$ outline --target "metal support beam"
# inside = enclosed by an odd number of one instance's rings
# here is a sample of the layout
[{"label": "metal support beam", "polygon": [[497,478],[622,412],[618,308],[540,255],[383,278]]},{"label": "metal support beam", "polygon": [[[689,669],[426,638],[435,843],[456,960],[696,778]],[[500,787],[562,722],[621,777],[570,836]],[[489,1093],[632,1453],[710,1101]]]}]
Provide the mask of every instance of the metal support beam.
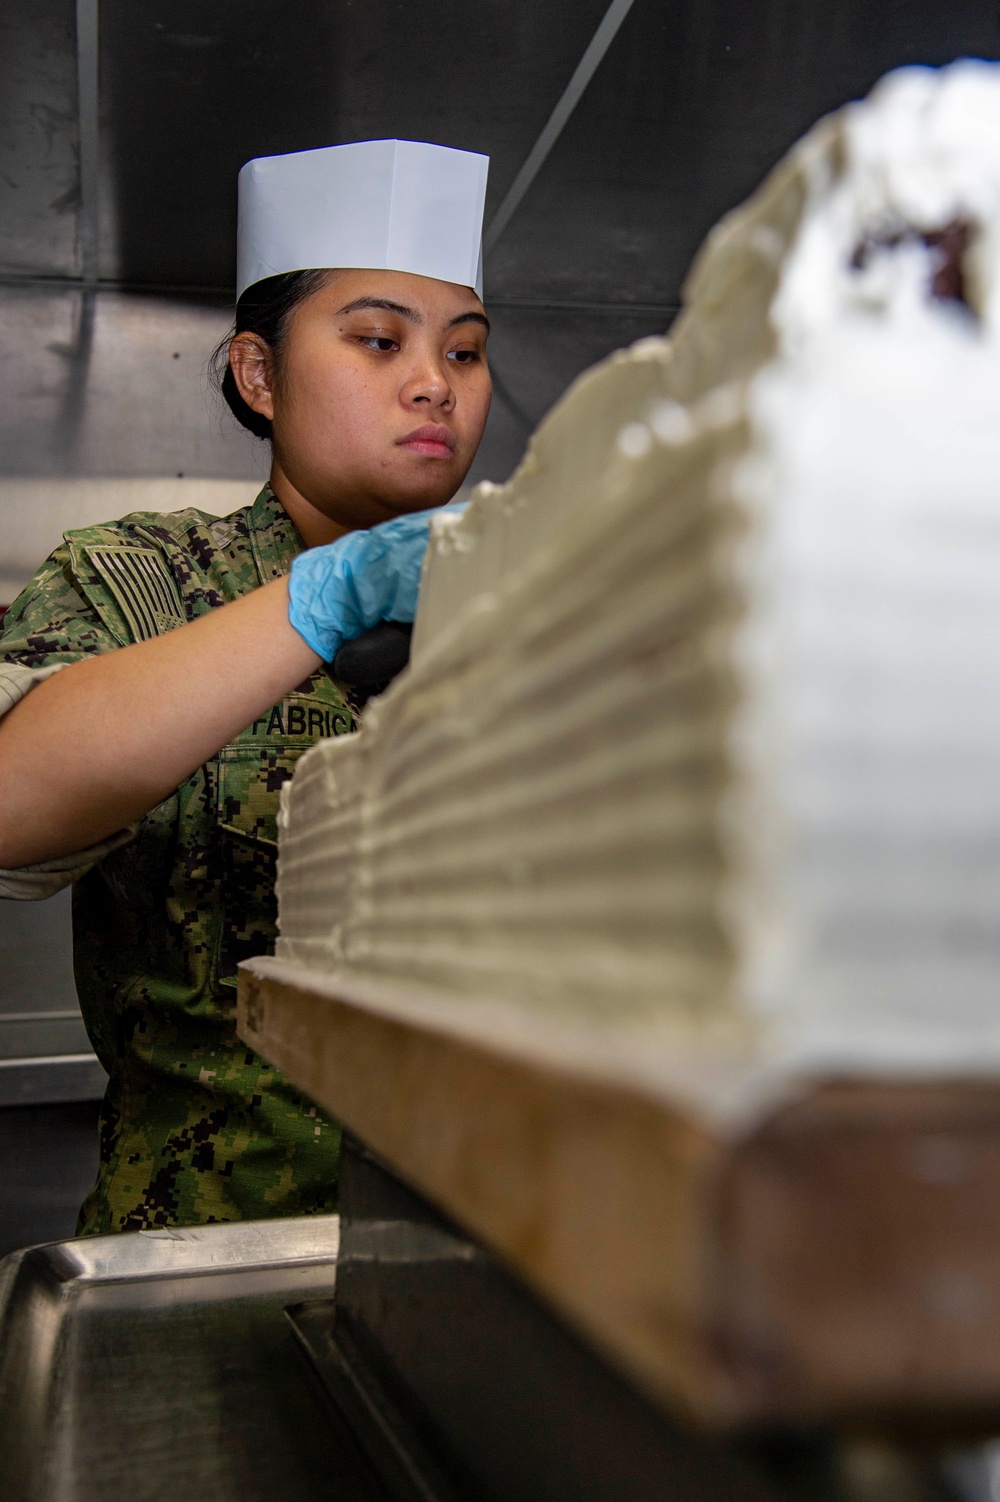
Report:
[{"label": "metal support beam", "polygon": [[98,176],[99,171],[98,0],[76,0],[79,166],[80,207],[79,212],[79,237],[82,281],[86,284],[94,284],[98,276]]},{"label": "metal support beam", "polygon": [[484,239],[484,253],[489,254],[493,250],[535,179],[632,7],[634,0],[613,0],[605,14],[563,93],[488,226]]}]

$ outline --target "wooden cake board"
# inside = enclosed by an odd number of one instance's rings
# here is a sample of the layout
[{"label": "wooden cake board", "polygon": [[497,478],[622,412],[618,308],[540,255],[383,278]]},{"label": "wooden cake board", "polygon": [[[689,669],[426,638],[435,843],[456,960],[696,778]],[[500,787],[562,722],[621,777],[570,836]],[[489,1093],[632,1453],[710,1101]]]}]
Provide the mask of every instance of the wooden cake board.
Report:
[{"label": "wooden cake board", "polygon": [[239,984],[239,1036],[380,1156],[395,1172],[487,1247],[627,1377],[671,1411],[719,1432],[825,1422],[960,1437],[995,1429],[1000,1397],[1000,1081],[816,1080],[741,1136],[713,1132],[655,1092],[479,1041],[339,995],[329,980],[270,959],[243,964]]}]

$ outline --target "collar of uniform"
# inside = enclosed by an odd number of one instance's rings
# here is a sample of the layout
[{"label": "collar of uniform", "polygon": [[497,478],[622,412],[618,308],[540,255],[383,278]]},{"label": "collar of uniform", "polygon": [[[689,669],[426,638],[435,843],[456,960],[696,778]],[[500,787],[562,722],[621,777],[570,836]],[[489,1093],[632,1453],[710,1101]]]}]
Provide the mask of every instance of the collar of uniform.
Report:
[{"label": "collar of uniform", "polygon": [[265,484],[251,507],[249,517],[250,543],[257,571],[262,584],[286,575],[295,557],[304,550],[304,544],[291,519],[269,486]]}]

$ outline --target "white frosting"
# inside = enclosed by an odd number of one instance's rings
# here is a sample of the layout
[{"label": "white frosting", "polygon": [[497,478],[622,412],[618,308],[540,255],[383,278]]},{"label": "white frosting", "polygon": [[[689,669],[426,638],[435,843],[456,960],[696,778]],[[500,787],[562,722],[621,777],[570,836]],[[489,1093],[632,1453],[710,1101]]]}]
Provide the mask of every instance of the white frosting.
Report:
[{"label": "white frosting", "polygon": [[[367,712],[359,736],[322,743],[305,757],[282,803],[279,957],[457,1025],[564,1042],[566,1052],[683,1094],[686,1058],[739,1054],[755,1070],[995,1070],[1000,1062],[1000,699],[996,683],[1000,652],[1000,70],[982,63],[890,74],[868,100],[822,122],[778,167],[753,200],[715,229],[695,265],[674,337],[644,341],[581,377],[540,428],[508,485],[480,487],[464,517],[439,519],[428,559],[410,669]],[[946,251],[924,243],[959,221],[970,229],[961,267],[967,304],[936,299],[929,289]]]}]

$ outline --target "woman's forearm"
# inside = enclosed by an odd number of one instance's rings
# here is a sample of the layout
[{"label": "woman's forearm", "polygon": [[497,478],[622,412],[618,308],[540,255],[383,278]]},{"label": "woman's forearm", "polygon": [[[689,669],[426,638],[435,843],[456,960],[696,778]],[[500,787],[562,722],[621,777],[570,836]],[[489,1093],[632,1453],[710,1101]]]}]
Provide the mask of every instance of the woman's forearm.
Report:
[{"label": "woman's forearm", "polygon": [[288,623],[287,583],[283,578],[166,635],[74,664],[39,684],[0,721],[0,868],[11,869],[74,853],[100,842],[145,814],[256,718],[316,669],[321,660]]}]

